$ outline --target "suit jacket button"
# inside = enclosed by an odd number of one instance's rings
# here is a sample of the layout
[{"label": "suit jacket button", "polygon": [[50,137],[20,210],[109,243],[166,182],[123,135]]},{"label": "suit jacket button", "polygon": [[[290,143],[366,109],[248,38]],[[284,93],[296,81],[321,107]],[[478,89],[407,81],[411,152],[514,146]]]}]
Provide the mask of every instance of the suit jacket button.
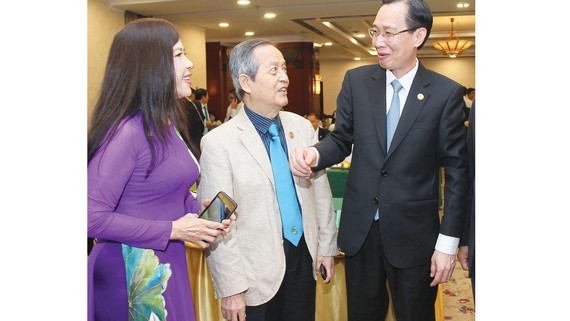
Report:
[{"label": "suit jacket button", "polygon": [[379,200],[378,197],[374,197],[373,199],[373,203],[375,204],[378,204]]},{"label": "suit jacket button", "polygon": [[388,175],[388,171],[384,169],[383,169],[380,174],[384,177],[386,177]]}]

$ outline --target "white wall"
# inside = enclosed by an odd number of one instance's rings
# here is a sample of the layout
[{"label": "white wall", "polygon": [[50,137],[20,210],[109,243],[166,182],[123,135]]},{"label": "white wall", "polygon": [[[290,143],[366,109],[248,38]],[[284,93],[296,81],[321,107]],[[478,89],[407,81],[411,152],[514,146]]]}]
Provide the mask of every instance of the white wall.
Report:
[{"label": "white wall", "polygon": [[[320,74],[322,77],[324,92],[324,114],[331,114],[336,108],[336,100],[342,84],[346,71],[359,66],[378,63],[376,59],[369,59],[358,61],[332,61],[320,60]],[[421,59],[421,63],[427,68],[440,73],[450,78],[467,87],[471,87],[475,88],[475,57],[456,58],[452,59],[443,57],[439,58]]]}]

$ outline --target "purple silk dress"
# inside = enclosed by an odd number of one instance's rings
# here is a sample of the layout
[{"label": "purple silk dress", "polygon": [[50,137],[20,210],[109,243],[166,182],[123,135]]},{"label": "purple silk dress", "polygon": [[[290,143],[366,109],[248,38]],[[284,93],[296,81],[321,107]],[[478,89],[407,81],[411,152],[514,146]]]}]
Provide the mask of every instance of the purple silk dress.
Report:
[{"label": "purple silk dress", "polygon": [[144,320],[195,321],[195,317],[192,297],[190,289],[184,242],[180,241],[170,241],[171,222],[189,213],[199,213],[200,203],[190,194],[189,189],[199,177],[199,169],[196,161],[171,124],[165,149],[157,144],[156,164],[153,171],[146,177],[151,158],[151,152],[145,137],[141,113],[121,123],[114,138],[106,141],[88,165],[88,236],[98,239],[88,259],[88,321],[99,320],[135,321]]}]

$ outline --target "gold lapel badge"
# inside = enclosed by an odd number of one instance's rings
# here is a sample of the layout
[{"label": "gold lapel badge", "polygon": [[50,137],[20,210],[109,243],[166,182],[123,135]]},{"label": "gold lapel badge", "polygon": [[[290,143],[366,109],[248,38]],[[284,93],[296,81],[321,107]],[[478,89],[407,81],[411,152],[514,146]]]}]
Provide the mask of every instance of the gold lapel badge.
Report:
[{"label": "gold lapel badge", "polygon": [[417,96],[418,100],[420,100],[420,101],[424,99],[424,95],[421,93],[420,92]]},{"label": "gold lapel badge", "polygon": [[294,136],[293,132],[290,131],[289,134],[290,138],[294,138]]}]

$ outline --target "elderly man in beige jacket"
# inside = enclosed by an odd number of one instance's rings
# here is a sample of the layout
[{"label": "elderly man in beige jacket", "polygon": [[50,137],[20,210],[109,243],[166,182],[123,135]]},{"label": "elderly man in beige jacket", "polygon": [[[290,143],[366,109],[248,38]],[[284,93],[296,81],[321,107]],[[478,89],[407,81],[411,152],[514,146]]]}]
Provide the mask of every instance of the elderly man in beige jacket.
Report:
[{"label": "elderly man in beige jacket", "polygon": [[198,190],[199,199],[211,198],[220,190],[232,196],[238,204],[236,226],[232,228],[227,239],[220,238],[207,249],[207,259],[213,279],[216,297],[222,299],[222,314],[229,321],[252,321],[306,321],[315,319],[315,298],[317,274],[323,264],[327,277],[322,281],[328,283],[334,275],[334,255],[339,254],[336,239],[336,219],[333,208],[331,192],[325,170],[318,172],[309,180],[292,177],[287,167],[285,173],[293,180],[297,198],[294,205],[299,207],[303,226],[299,229],[300,239],[297,244],[286,239],[282,222],[283,207],[279,205],[270,154],[271,127],[277,125],[281,142],[286,154],[296,148],[309,146],[317,142],[317,137],[309,121],[293,113],[280,111],[287,103],[287,88],[289,81],[286,71],[286,63],[280,51],[269,42],[259,39],[253,39],[241,43],[232,50],[230,61],[230,70],[235,88],[245,104],[236,116],[209,133],[202,139],[201,178]]}]

